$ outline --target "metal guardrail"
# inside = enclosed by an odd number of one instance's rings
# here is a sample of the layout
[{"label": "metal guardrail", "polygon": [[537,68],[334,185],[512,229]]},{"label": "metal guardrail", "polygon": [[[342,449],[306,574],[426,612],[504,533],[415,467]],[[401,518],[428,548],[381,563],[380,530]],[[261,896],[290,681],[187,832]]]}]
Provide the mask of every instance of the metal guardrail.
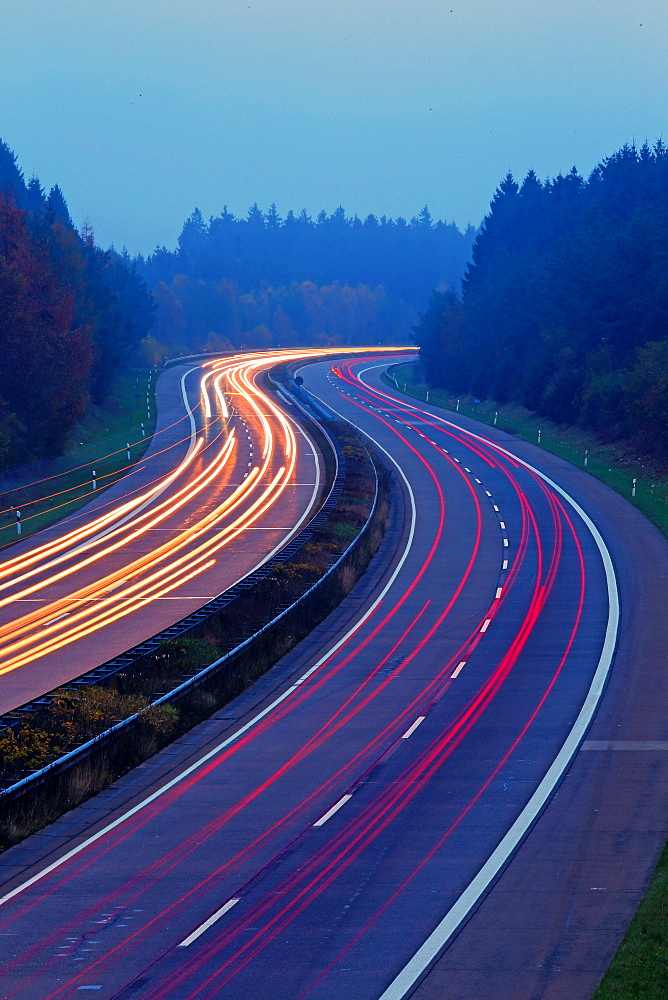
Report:
[{"label": "metal guardrail", "polygon": [[[310,539],[315,528],[322,524],[335,508],[340,496],[346,472],[345,458],[338,443],[324,428],[320,428],[332,448],[336,464],[332,485],[326,498],[308,524],[266,563],[202,606],[179,621],[122,653],[61,686],[57,690],[73,690],[98,683],[131,666],[144,656],[156,651],[164,641],[178,638],[230,604],[271,573],[273,564],[286,562],[300,550]],[[14,727],[52,702],[56,694],[50,692],[0,716],[0,733]]]},{"label": "metal guardrail", "polygon": [[[370,454],[374,471],[374,497],[370,513],[356,537],[319,580],[294,602],[254,633],[218,659],[165,694],[157,698],[146,708],[120,721],[113,726],[55,760],[15,782],[0,791],[0,805],[18,796],[50,775],[66,769],[78,759],[86,756],[96,747],[110,740],[116,733],[138,722],[143,714],[154,706],[165,704],[177,699],[190,689],[198,686],[289,614],[325,583],[357,546],[368,531],[377,507],[379,487],[378,470]],[[176,637],[227,605],[271,572],[270,566],[262,567],[191,615],[119,657],[83,675],[65,687],[71,689],[81,684],[95,683],[126,667],[135,659],[156,649],[164,639]],[[311,536],[313,528],[323,523],[336,507],[345,480],[345,458],[337,441],[333,441],[324,428],[319,428],[334,445],[337,461],[337,469],[332,487],[327,498],[305,529],[292,539],[272,560],[286,562]],[[13,717],[20,712],[19,719],[14,718],[14,724],[50,702],[48,695],[31,702],[2,718]]]}]

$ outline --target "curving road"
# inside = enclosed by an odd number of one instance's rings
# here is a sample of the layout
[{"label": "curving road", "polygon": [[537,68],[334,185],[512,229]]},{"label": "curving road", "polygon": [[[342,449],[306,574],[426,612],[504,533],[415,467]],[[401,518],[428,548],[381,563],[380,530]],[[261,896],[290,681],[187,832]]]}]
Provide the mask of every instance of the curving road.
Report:
[{"label": "curving road", "polygon": [[[368,573],[335,613],[244,696],[109,790],[2,857],[4,890],[0,902],[0,945],[4,953],[3,997],[53,1000],[89,991],[106,998],[349,998],[451,997],[589,997],[660,848],[659,810],[665,803],[665,723],[644,699],[634,657],[621,664],[612,652],[640,647],[651,608],[633,565],[651,549],[660,570],[668,564],[655,532],[618,498],[559,461],[498,433],[404,402],[378,381],[378,359],[305,368],[307,388],[370,435],[395,469],[396,519]],[[627,783],[614,799],[612,776],[626,752],[608,744],[634,741],[623,727],[630,712],[658,748],[653,761],[639,747],[633,756],[638,788]],[[574,872],[587,881],[593,863],[615,851],[628,879],[592,887],[584,903]],[[645,667],[645,691],[656,676],[656,654]],[[654,620],[653,642],[666,640],[666,624]],[[633,823],[643,834],[642,844],[631,836],[619,835]],[[604,816],[599,827],[588,808],[595,799]],[[657,570],[658,601],[666,597],[666,581]],[[577,926],[560,966],[554,958]],[[559,877],[563,856],[570,865],[567,883]],[[563,978],[569,960],[582,967]]]},{"label": "curving road", "polygon": [[324,484],[321,458],[313,441],[266,396],[256,379],[278,361],[315,352],[275,352],[179,366],[162,373],[157,386],[158,426],[149,450],[129,475],[101,494],[83,510],[7,551],[0,563],[0,714],[73,678],[173,624],[244,577],[286,542],[312,512]]}]

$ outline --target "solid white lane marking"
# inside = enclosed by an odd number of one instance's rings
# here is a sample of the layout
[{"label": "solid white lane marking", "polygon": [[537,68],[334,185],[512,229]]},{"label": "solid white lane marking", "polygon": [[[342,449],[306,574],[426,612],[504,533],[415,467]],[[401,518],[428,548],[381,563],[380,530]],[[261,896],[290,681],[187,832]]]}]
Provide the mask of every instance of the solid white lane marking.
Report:
[{"label": "solid white lane marking", "polygon": [[480,633],[485,633],[491,622],[491,619],[486,619],[480,629]]},{"label": "solid white lane marking", "polygon": [[403,734],[402,739],[408,739],[415,731],[418,727],[424,720],[425,716],[419,716],[407,731]]},{"label": "solid white lane marking", "polygon": [[466,664],[467,661],[461,661],[451,675],[451,679],[456,678],[460,673]]},{"label": "solid white lane marking", "polygon": [[312,825],[315,827],[321,827],[348,801],[353,797],[351,793],[346,794],[336,803],[318,820]]},{"label": "solid white lane marking", "polygon": [[[539,469],[497,444],[482,436],[469,431],[464,431],[472,438],[496,449],[513,461],[528,469],[561,495],[580,517],[594,539],[603,563],[608,596],[608,618],[605,635],[597,667],[588,692],[574,725],[543,779],[515,822],[474,878],[421,947],[384,992],[378,1000],[404,1000],[427,969],[431,966],[450,939],[464,921],[499,872],[518,847],[522,839],[551,797],[554,790],[578,749],[599,704],[612,663],[620,619],[619,597],[615,572],[610,554],[600,533],[591,518],[570,494]],[[433,413],[432,417],[460,432],[463,428]]]},{"label": "solid white lane marking", "polygon": [[178,947],[188,947],[202,934],[212,926],[215,922],[232,908],[235,904],[239,902],[239,898],[233,898],[229,900],[213,914],[201,925],[180,943]]},{"label": "solid white lane marking", "polygon": [[[413,544],[416,525],[416,506],[414,493],[404,471],[396,459],[370,434],[363,432],[387,457],[396,468],[405,486],[409,498],[411,515],[409,531],[404,550],[391,576],[375,600],[357,622],[351,626],[339,640],[324,653],[322,657],[293,684],[249,721],[179,774],[94,834],[0,898],[1,906],[30,887],[101,838],[131,818],[180,783],[247,732],[253,728],[280,705],[311,675],[330,659],[368,619],[382,602],[401,571]],[[254,569],[270,560],[285,543],[283,539]],[[320,478],[320,464],[316,455],[316,483],[313,490],[312,499],[317,495]],[[306,432],[296,423],[297,428],[314,450],[315,446]],[[310,506],[294,527],[295,532],[308,515]],[[329,409],[346,422],[351,423],[347,418],[330,406]]]}]

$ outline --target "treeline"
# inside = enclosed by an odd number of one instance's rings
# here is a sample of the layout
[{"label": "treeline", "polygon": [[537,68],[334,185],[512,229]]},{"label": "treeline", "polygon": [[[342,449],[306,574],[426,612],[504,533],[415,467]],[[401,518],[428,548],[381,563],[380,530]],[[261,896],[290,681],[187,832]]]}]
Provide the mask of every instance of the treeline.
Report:
[{"label": "treeline", "polygon": [[395,342],[407,339],[417,310],[424,307],[433,286],[457,287],[467,262],[475,232],[470,226],[463,234],[454,224],[433,220],[427,207],[409,222],[403,219],[347,217],[341,206],[331,215],[321,212],[314,220],[303,210],[299,216],[290,211],[283,220],[273,204],[266,214],[255,204],[241,220],[226,210],[206,223],[197,209],[184,224],[176,251],[158,248],[146,259],[136,258],[138,269],[154,293],[158,311],[152,351],[154,355],[222,347],[266,347],[299,344],[336,344]]},{"label": "treeline", "polygon": [[586,181],[575,170],[542,183],[531,170],[519,186],[509,173],[496,191],[472,251],[460,297],[450,292],[435,292],[414,331],[430,383],[502,401],[513,400],[558,421],[578,423],[609,435],[630,437],[641,433],[646,444],[668,455],[668,149],[660,140],[653,146],[626,146],[600,163]]},{"label": "treeline", "polygon": [[89,401],[103,402],[119,369],[138,358],[141,343],[153,324],[154,304],[145,284],[129,257],[96,247],[91,229],[76,232],[61,190],[56,186],[46,195],[35,176],[26,184],[13,152],[0,140],[0,468],[59,452],[75,422],[84,414]]}]

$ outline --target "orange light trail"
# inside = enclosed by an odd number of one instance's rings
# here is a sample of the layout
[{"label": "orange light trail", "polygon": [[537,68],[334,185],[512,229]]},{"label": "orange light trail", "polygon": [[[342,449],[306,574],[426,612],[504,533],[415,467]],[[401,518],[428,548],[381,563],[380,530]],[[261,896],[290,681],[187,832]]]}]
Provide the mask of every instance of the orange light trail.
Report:
[{"label": "orange light trail", "polygon": [[[199,389],[199,407],[204,427],[193,436],[187,455],[174,469],[129,500],[122,498],[109,510],[49,541],[0,563],[0,609],[16,608],[55,587],[57,595],[29,614],[21,614],[0,626],[0,674],[6,674],[66,647],[137,612],[211,569],[221,550],[264,516],[284,493],[293,480],[298,458],[298,445],[292,422],[256,383],[256,376],[277,364],[328,356],[332,350],[315,349],[238,355],[203,363]],[[236,430],[231,427],[226,395],[234,395],[253,434],[248,449],[256,448],[262,457],[256,465],[246,459]],[[157,528],[173,531],[175,536],[138,556],[130,548]],[[229,494],[216,503],[219,491]],[[369,353],[365,347],[349,353]],[[166,490],[171,490],[165,499],[157,500]]]}]

